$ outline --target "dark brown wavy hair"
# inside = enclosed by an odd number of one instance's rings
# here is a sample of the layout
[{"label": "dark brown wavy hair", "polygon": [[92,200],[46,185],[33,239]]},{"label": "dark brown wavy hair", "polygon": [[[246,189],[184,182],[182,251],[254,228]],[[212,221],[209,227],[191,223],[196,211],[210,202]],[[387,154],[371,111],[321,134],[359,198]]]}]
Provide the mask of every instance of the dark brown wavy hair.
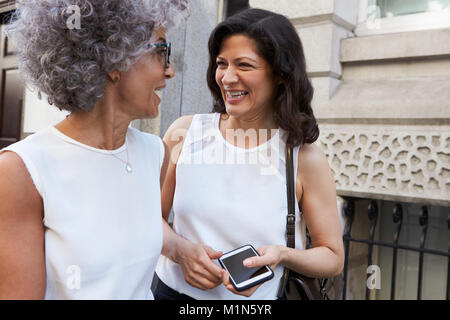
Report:
[{"label": "dark brown wavy hair", "polygon": [[292,23],[284,16],[266,10],[250,8],[230,17],[215,27],[210,36],[208,44],[210,60],[207,75],[207,83],[213,97],[213,112],[226,113],[225,105],[218,85],[215,78],[217,66],[216,59],[220,52],[222,43],[226,37],[239,34],[244,35],[255,41],[258,54],[268,62],[275,78],[280,79],[280,83],[276,89],[276,95],[274,109],[274,119],[277,125],[289,133],[288,143],[294,146],[316,141],[319,136],[319,129],[311,107],[311,103],[314,91],[306,72],[306,63],[301,41]]}]

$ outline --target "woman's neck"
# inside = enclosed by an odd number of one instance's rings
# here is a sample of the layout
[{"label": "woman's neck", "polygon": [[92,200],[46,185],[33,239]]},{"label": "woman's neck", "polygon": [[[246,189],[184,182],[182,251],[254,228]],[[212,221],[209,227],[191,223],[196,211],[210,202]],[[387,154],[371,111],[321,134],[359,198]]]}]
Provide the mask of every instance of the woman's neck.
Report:
[{"label": "woman's neck", "polygon": [[260,114],[251,115],[244,117],[237,117],[229,115],[222,116],[222,128],[225,130],[229,129],[233,130],[242,129],[245,131],[251,129],[258,131],[261,129],[266,129],[268,130],[273,129],[277,129],[278,127],[275,122],[272,113],[258,113]]},{"label": "woman's neck", "polygon": [[[253,116],[241,117],[235,117],[231,115],[221,115],[221,120],[219,123],[219,128],[223,137],[230,143],[241,148],[252,148],[262,144],[271,139],[274,130],[279,129],[275,122],[271,113],[266,115],[261,114]],[[235,139],[237,139],[237,144],[235,140]]]},{"label": "woman's neck", "polygon": [[131,119],[125,115],[120,114],[113,104],[107,104],[103,101],[99,101],[91,112],[83,111],[70,114],[67,118],[55,126],[59,131],[77,141],[95,148],[109,150],[114,150],[120,148],[125,142],[126,135]]}]

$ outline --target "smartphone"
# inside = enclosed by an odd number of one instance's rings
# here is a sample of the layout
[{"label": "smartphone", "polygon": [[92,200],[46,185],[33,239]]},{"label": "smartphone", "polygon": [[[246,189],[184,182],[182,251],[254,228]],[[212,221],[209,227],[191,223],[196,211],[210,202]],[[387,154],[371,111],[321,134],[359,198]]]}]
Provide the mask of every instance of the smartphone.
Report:
[{"label": "smartphone", "polygon": [[218,259],[221,265],[230,275],[230,280],[235,289],[240,292],[273,278],[274,274],[270,267],[266,265],[261,267],[251,268],[246,267],[242,264],[245,259],[259,255],[252,245],[245,245],[222,255],[222,257]]}]

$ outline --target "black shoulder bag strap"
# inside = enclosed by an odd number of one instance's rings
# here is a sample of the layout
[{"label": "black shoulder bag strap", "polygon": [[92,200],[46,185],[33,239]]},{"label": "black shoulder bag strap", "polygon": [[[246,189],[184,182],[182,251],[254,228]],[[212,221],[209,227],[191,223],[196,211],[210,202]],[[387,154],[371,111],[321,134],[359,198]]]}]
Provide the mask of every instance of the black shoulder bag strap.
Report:
[{"label": "black shoulder bag strap", "polygon": [[[295,248],[295,186],[293,152],[293,147],[286,143],[286,173],[287,195],[288,213],[286,223],[286,229],[287,247],[291,248]],[[309,278],[294,272],[302,284],[306,298],[310,300],[319,300],[328,298],[326,292],[325,285],[327,281],[323,282],[318,279]],[[285,267],[282,278],[280,282],[277,295],[278,299],[283,299],[285,291],[291,271]]]},{"label": "black shoulder bag strap", "polygon": [[286,225],[287,246],[291,248],[295,248],[295,186],[294,177],[293,154],[293,148],[287,144],[286,149],[286,173],[287,189],[288,211]]},{"label": "black shoulder bag strap", "polygon": [[[293,149],[290,145],[286,144],[286,173],[287,191],[288,211],[286,223],[286,229],[287,247],[295,248],[295,198],[294,194],[295,190],[294,175],[293,156],[292,158]],[[289,269],[285,267],[284,271],[278,290],[277,296],[280,300],[282,298],[287,282],[289,275]]]}]

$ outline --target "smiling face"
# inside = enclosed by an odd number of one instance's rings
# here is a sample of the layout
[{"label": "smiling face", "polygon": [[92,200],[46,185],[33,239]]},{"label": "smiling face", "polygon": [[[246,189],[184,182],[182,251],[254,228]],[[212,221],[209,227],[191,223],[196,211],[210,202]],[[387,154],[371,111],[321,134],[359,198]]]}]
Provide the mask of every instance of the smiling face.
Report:
[{"label": "smiling face", "polygon": [[257,52],[255,42],[245,35],[232,35],[224,39],[219,53],[217,58],[216,83],[220,87],[227,114],[240,118],[249,118],[264,114],[271,113],[274,101],[275,83],[270,66],[265,59],[260,56]]},{"label": "smiling face", "polygon": [[[165,68],[165,48],[155,48],[150,52],[141,57],[127,72],[121,73],[120,80],[117,85],[118,98],[123,112],[129,115],[134,119],[147,118],[155,118],[158,114],[158,107],[161,101],[162,90],[165,86],[165,80],[174,77],[174,70],[172,66]],[[164,30],[161,28],[155,31],[149,43],[166,43]]]}]

